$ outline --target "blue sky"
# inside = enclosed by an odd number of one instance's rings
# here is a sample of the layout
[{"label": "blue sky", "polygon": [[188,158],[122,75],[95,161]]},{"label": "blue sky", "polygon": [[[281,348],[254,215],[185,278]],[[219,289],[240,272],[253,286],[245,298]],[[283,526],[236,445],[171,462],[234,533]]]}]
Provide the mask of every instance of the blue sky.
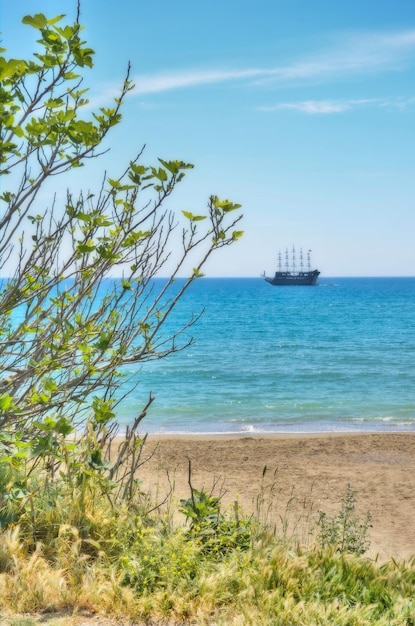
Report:
[{"label": "blue sky", "polygon": [[[329,0],[213,0],[203,3],[186,0],[149,2],[120,0],[106,3],[84,0],[80,9],[85,38],[96,52],[94,69],[85,75],[85,84],[91,87],[91,101],[98,106],[110,104],[130,60],[135,87],[123,109],[124,120],[109,138],[110,153],[74,177],[70,184],[88,185],[106,169],[113,176],[146,144],[144,160],[152,164],[158,157],[179,159],[196,164],[168,205],[175,210],[202,211],[212,193],[243,204],[245,237],[237,244],[219,253],[206,269],[209,276],[254,276],[275,271],[277,252],[293,245],[312,250],[312,260],[324,276],[415,275],[415,0],[350,0],[346,3]],[[42,12],[51,17],[65,12],[72,20],[76,6],[73,0],[22,0],[0,5],[3,42],[11,56],[24,56],[34,50],[34,30],[19,23],[24,14]]]}]

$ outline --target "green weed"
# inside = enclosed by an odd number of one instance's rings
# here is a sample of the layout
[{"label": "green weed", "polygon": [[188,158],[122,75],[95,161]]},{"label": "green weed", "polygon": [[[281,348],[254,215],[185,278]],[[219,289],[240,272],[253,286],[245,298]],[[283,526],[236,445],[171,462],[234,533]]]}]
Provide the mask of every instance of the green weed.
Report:
[{"label": "green weed", "polygon": [[330,547],[342,553],[346,552],[359,555],[363,554],[368,550],[370,543],[368,539],[368,531],[371,526],[371,515],[369,511],[364,518],[360,517],[356,511],[356,497],[353,488],[348,484],[346,493],[343,499],[340,512],[336,515],[331,516],[320,510],[317,524],[319,528],[317,539],[323,547]]}]

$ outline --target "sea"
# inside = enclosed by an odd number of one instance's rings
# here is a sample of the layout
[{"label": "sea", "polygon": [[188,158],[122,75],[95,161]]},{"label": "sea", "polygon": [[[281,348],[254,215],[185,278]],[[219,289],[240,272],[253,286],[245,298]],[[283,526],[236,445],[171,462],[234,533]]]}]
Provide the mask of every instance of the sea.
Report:
[{"label": "sea", "polygon": [[415,278],[334,278],[320,277],[317,286],[271,286],[261,278],[204,278],[195,280],[172,314],[165,332],[179,328],[192,316],[202,313],[197,322],[177,339],[183,343],[193,339],[190,346],[164,359],[125,369],[128,381],[127,395],[117,407],[117,415],[121,425],[127,425],[142,409],[151,393],[155,398],[141,426],[143,432],[177,434],[341,433],[350,432],[406,432],[415,430]]}]

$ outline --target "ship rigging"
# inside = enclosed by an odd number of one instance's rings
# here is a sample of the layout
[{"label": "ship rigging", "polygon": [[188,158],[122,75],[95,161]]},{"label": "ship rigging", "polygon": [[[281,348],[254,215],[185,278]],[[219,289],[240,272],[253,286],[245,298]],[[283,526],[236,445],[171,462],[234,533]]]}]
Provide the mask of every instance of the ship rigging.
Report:
[{"label": "ship rigging", "polygon": [[269,284],[281,286],[286,285],[316,285],[318,276],[321,274],[318,269],[312,269],[311,262],[311,250],[308,250],[306,260],[306,268],[304,265],[304,259],[303,250],[300,248],[299,257],[299,269],[297,269],[297,257],[294,245],[290,255],[288,247],[285,252],[285,259],[283,260],[281,252],[278,253],[278,267],[273,277],[266,276],[264,271],[263,277]]}]

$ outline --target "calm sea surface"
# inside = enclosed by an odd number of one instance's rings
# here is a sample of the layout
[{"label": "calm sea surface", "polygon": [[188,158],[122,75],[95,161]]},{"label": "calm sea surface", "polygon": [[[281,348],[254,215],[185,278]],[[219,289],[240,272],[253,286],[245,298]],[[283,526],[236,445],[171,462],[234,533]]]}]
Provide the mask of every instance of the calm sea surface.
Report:
[{"label": "calm sea surface", "polygon": [[260,278],[238,279],[200,279],[194,283],[170,321],[171,328],[204,309],[204,314],[186,335],[194,337],[194,344],[184,351],[157,362],[145,364],[141,370],[128,370],[139,384],[117,409],[121,423],[127,424],[141,409],[151,392],[156,398],[142,426],[142,431],[161,433],[234,433],[384,431],[415,431],[415,278],[323,278],[316,287],[273,287]]}]

